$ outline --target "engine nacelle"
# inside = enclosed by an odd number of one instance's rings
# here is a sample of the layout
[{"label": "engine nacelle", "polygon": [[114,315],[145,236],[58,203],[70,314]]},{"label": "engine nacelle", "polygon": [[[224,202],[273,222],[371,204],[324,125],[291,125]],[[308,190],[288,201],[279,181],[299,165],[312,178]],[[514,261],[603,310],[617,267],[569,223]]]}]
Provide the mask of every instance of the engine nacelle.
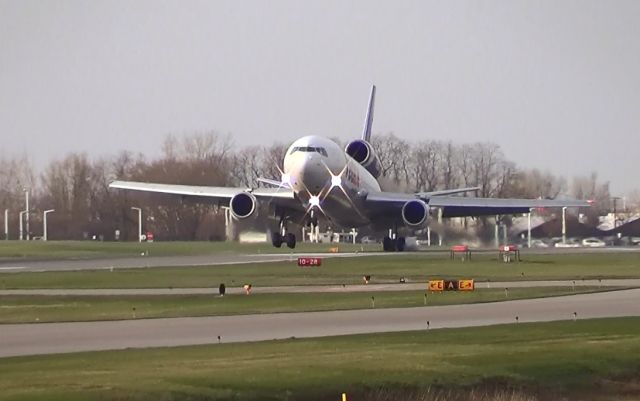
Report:
[{"label": "engine nacelle", "polygon": [[248,218],[254,214],[256,210],[257,202],[255,196],[250,193],[246,192],[240,192],[232,197],[230,201],[229,206],[231,213],[232,217],[239,220]]},{"label": "engine nacelle", "polygon": [[429,214],[429,206],[422,200],[417,199],[408,201],[403,205],[402,212],[402,218],[406,225],[413,227],[417,227],[424,226],[427,221]]},{"label": "engine nacelle", "polygon": [[363,140],[354,140],[347,145],[345,151],[346,153],[359,163],[376,178],[380,176],[382,169],[381,164],[371,144]]}]

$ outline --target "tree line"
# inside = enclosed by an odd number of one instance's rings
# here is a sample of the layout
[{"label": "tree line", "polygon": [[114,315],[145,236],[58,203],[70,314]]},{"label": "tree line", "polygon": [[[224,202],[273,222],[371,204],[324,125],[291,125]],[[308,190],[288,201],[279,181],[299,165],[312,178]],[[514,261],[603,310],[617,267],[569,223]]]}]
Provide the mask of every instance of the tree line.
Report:
[{"label": "tree line", "polygon": [[[282,143],[236,147],[229,135],[207,132],[180,136],[169,135],[163,143],[160,156],[153,158],[127,151],[106,158],[92,159],[85,153],[71,152],[62,159],[51,161],[39,174],[34,170],[27,156],[0,158],[0,214],[9,209],[9,238],[18,239],[19,212],[25,209],[25,188],[29,191],[31,200],[30,233],[32,237],[42,235],[42,211],[56,209],[48,217],[48,239],[76,239],[133,240],[137,238],[137,216],[131,206],[144,208],[144,227],[160,240],[224,240],[224,210],[213,204],[200,203],[174,196],[150,195],[109,189],[108,184],[115,179],[193,185],[257,187],[259,177],[279,179],[287,145]],[[414,142],[403,140],[391,133],[374,136],[373,144],[382,164],[381,186],[386,190],[414,192],[463,187],[479,187],[478,196],[490,197],[554,198],[561,196],[595,200],[597,206],[590,211],[594,216],[610,208],[609,183],[599,181],[595,173],[568,179],[537,169],[524,169],[506,158],[499,145],[487,142],[464,144],[433,140]]]}]

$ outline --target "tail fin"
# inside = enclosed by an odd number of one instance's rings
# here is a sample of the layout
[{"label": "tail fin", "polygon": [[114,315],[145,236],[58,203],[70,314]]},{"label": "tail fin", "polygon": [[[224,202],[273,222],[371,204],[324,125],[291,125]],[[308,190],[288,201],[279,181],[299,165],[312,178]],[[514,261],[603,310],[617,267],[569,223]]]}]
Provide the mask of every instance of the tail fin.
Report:
[{"label": "tail fin", "polygon": [[374,106],[375,100],[376,86],[372,85],[368,106],[362,134],[362,140],[369,142],[370,141],[373,118]]}]

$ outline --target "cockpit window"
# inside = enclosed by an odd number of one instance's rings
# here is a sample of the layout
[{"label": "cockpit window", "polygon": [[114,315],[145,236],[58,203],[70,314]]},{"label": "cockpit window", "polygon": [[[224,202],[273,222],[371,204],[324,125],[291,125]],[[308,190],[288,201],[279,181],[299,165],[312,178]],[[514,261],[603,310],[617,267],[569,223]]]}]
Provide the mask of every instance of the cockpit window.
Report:
[{"label": "cockpit window", "polygon": [[290,155],[298,151],[303,152],[315,152],[320,154],[326,157],[328,157],[327,153],[325,148],[321,147],[295,147],[290,151]]}]

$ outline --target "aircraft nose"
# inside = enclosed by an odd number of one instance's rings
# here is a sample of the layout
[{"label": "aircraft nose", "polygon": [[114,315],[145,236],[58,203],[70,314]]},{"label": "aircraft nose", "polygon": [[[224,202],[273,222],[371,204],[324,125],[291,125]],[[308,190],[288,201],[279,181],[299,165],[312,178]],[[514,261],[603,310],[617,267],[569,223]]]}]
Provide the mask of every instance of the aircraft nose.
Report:
[{"label": "aircraft nose", "polygon": [[328,178],[328,174],[325,167],[322,164],[322,160],[320,156],[315,154],[306,155],[303,165],[302,174],[302,180],[307,189],[313,194],[318,194],[324,187]]}]

